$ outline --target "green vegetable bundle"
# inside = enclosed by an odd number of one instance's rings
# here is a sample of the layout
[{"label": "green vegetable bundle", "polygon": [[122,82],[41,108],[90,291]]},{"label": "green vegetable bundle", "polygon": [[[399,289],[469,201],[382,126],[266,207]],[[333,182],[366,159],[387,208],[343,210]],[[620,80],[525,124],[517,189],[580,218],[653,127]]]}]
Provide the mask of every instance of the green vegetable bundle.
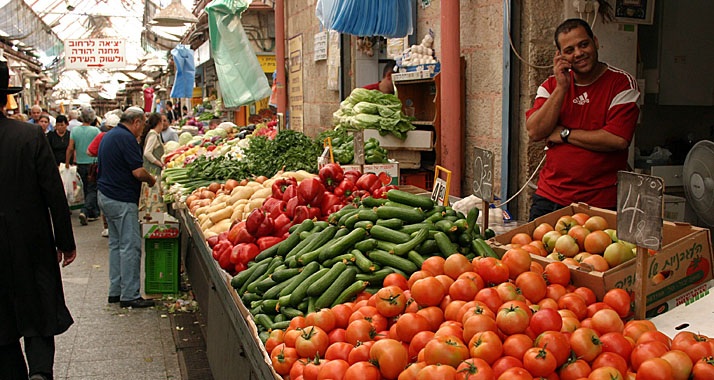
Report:
[{"label": "green vegetable bundle", "polygon": [[385,94],[377,90],[368,90],[361,88],[356,88],[340,105],[340,109],[333,114],[333,121],[337,128],[343,128],[348,130],[377,129],[381,135],[392,134],[402,140],[406,138],[406,132],[414,129],[408,118],[401,112],[402,104],[398,97],[392,94]]},{"label": "green vegetable bundle", "polygon": [[387,199],[365,198],[360,207],[350,205],[329,216],[327,221],[307,220],[291,228],[290,235],[286,240],[261,252],[249,266],[232,279],[231,283],[256,319],[259,329],[266,330],[285,327],[293,317],[349,301],[362,291],[375,292],[382,286],[383,278],[392,273],[399,273],[406,278],[419,269],[426,258],[436,255],[447,257],[458,252],[471,259],[476,255],[498,257],[482,239],[489,237],[489,229],[481,236],[477,223],[478,209],[474,208],[467,217],[448,207],[436,206],[431,199],[397,190],[390,190]]}]

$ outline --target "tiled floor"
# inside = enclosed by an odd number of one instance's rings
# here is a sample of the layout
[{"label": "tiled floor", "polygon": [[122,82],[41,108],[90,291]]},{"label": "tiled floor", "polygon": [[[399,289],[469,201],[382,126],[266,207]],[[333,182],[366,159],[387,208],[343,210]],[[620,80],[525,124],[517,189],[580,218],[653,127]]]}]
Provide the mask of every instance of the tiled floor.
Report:
[{"label": "tiled floor", "polygon": [[101,220],[90,222],[88,226],[80,226],[78,218],[78,211],[74,211],[72,216],[75,239],[77,244],[77,260],[62,271],[66,302],[75,322],[67,332],[56,337],[55,379],[66,380],[94,379],[135,380],[181,379],[175,345],[167,312],[155,308],[143,309],[122,309],[116,304],[107,304],[108,274],[108,239],[100,236],[102,225]]}]

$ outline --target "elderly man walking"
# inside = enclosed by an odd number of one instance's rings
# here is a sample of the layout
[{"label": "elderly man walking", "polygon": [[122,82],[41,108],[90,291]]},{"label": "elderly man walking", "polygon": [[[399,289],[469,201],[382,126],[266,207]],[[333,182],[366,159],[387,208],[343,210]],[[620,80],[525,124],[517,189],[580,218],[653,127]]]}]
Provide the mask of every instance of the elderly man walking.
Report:
[{"label": "elderly man walking", "polygon": [[99,164],[98,185],[98,199],[100,207],[107,219],[109,229],[110,281],[108,303],[120,302],[120,307],[132,307],[136,308],[154,306],[153,301],[141,298],[140,290],[141,238],[138,211],[138,204],[140,196],[141,182],[147,182],[152,188],[157,180],[143,168],[142,151],[136,139],[141,136],[145,122],[144,111],[137,107],[130,107],[122,114],[119,124],[104,135],[101,141],[98,153]]}]

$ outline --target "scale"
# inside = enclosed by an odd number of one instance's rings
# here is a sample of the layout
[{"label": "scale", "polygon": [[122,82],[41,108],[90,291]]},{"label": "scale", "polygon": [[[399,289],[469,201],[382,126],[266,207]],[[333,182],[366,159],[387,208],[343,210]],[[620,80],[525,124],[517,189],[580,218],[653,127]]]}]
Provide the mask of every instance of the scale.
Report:
[{"label": "scale", "polygon": [[687,201],[694,211],[702,225],[710,228],[714,227],[714,142],[706,140],[702,140],[694,145],[687,155],[683,168],[683,174],[684,188]]}]

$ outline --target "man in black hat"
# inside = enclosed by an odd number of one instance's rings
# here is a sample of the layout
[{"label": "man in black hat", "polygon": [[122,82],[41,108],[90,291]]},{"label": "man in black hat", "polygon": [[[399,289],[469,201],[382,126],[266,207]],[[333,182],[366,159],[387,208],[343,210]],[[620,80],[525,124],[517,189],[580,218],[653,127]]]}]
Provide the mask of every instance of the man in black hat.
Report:
[{"label": "man in black hat", "polygon": [[[21,87],[8,87],[9,75],[6,61],[0,63],[0,169],[3,185],[0,190],[0,379],[7,380],[23,379],[40,380],[53,378],[54,346],[54,336],[65,332],[73,322],[72,318],[65,304],[59,262],[64,258],[63,267],[69,264],[76,258],[76,253],[68,205],[61,180],[52,151],[40,126],[7,118],[4,113],[8,95],[19,92]],[[29,376],[19,339],[24,337],[25,353],[29,367]]]}]

